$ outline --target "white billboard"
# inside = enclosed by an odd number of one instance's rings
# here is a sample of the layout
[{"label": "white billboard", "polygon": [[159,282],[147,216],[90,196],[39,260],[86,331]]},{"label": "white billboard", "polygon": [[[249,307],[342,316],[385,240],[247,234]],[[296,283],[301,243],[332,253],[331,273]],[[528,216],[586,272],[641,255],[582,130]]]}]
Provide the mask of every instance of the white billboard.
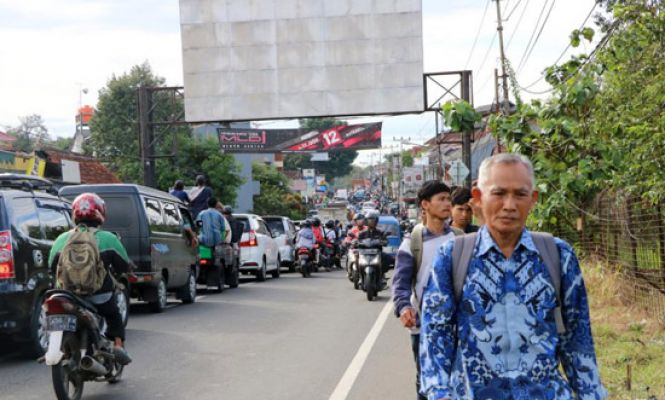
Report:
[{"label": "white billboard", "polygon": [[422,0],[180,0],[181,33],[182,37],[186,119],[191,122],[253,120],[340,115],[363,115],[420,112],[424,109],[423,86]]}]

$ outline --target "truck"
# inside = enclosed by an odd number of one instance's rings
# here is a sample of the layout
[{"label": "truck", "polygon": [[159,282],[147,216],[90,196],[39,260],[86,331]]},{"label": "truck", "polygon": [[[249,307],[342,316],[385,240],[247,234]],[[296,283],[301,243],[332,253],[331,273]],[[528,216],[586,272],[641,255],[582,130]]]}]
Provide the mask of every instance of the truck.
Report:
[{"label": "truck", "polygon": [[319,209],[318,218],[324,223],[329,220],[338,220],[343,222],[347,220],[347,211],[346,207],[342,204],[343,205],[334,205],[326,207]]}]

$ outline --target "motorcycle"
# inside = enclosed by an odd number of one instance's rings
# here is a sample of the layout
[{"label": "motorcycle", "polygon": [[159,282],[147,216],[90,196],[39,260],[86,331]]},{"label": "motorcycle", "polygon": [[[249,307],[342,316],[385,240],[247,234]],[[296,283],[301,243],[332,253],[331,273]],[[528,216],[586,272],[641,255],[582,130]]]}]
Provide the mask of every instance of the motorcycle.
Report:
[{"label": "motorcycle", "polygon": [[319,255],[319,265],[323,267],[326,272],[330,272],[334,262],[333,258],[334,250],[330,243],[326,242],[318,247]]},{"label": "motorcycle", "polygon": [[385,244],[385,239],[365,239],[357,242],[356,246],[357,256],[357,262],[356,262],[359,278],[358,286],[365,291],[368,301],[372,301],[382,289],[382,249]]},{"label": "motorcycle", "polygon": [[298,265],[297,267],[301,273],[304,278],[311,276],[312,265],[311,254],[309,249],[305,247],[299,247],[296,252],[298,259]]},{"label": "motorcycle", "polygon": [[225,275],[223,265],[215,260],[216,250],[221,249],[221,245],[214,249],[210,247],[202,245],[199,245],[198,267],[197,276],[197,283],[209,286],[214,287],[217,293],[222,293],[225,285]]},{"label": "motorcycle", "polygon": [[104,336],[106,329],[106,323],[96,310],[94,304],[68,291],[56,289],[47,292],[43,307],[46,314],[46,330],[48,334],[48,348],[46,354],[40,361],[51,367],[53,386],[58,400],[81,400],[85,381],[116,383],[121,379],[124,367],[117,359],[112,340]]}]

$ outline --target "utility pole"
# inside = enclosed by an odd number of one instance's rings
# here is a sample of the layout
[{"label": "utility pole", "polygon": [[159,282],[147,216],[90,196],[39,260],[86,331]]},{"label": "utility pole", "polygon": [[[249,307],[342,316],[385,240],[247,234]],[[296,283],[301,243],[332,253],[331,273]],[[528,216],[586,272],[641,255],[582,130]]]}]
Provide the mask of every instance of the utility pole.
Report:
[{"label": "utility pole", "polygon": [[[471,143],[473,132],[462,132],[463,141],[462,145],[463,161],[464,163],[471,172],[472,169],[472,156]],[[461,98],[473,106],[471,98],[471,71],[463,71],[462,75]],[[471,190],[472,180],[472,175],[471,173],[467,176],[466,183],[466,187]]]},{"label": "utility pole", "polygon": [[508,89],[508,77],[506,69],[506,60],[504,48],[503,31],[502,17],[501,14],[500,0],[496,0],[497,18],[498,23],[497,30],[499,38],[502,73],[504,104],[504,114],[507,115],[510,113],[509,90]]},{"label": "utility pole", "polygon": [[140,86],[138,90],[139,127],[141,150],[141,159],[144,176],[143,182],[145,186],[152,187],[156,187],[155,175],[154,138],[152,119],[152,93],[148,87],[144,86]]}]

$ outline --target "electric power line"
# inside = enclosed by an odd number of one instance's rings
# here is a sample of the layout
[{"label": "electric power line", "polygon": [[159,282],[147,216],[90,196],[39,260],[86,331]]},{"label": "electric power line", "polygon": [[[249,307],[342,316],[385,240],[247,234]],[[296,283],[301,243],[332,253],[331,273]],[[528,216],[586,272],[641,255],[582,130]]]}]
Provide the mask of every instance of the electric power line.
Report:
[{"label": "electric power line", "polygon": [[494,44],[498,35],[497,32],[495,32],[490,44],[481,63],[479,68],[475,69],[477,70],[479,74],[481,72],[490,54]]},{"label": "electric power line", "polygon": [[527,9],[529,4],[529,0],[527,0],[523,9],[515,26],[515,28],[512,33],[505,47],[507,51],[510,46],[514,37],[520,26]]},{"label": "electric power line", "polygon": [[[594,60],[596,55],[598,51],[605,47],[618,26],[618,21],[615,21],[609,29],[605,35],[598,44],[593,50],[582,64],[578,68],[578,73],[573,80],[573,84],[577,82],[582,76],[582,69],[592,61]],[[552,88],[542,92],[535,92],[531,91],[526,88],[520,86],[520,89],[528,93],[535,94],[543,94],[551,92],[555,89]]]},{"label": "electric power line", "polygon": [[522,68],[518,68],[518,73],[520,69],[525,67],[534,49],[535,48],[548,21],[554,6],[556,2],[556,0],[552,0],[552,2],[547,14],[535,39],[532,46],[527,55],[525,60],[521,67]]},{"label": "electric power line", "polygon": [[466,70],[471,59],[478,41],[487,13],[491,1],[487,0],[486,4],[480,23],[477,31],[475,37],[471,50],[466,61],[464,69]]},{"label": "electric power line", "polygon": [[[518,1],[513,8],[507,15],[504,20],[504,21],[508,21],[519,6],[521,4],[522,0],[518,0]],[[506,4],[506,8],[507,10],[507,6]]]},{"label": "electric power line", "polygon": [[533,30],[533,31],[529,40],[522,56],[518,65],[518,70],[519,70],[530,48],[537,31],[540,24],[540,22],[547,6],[549,2],[549,0],[545,0],[543,4],[543,8],[542,8]]},{"label": "electric power line", "polygon": [[[535,94],[543,94],[545,93],[532,92],[528,90],[544,79],[544,75],[541,75],[537,80],[528,85],[520,88],[528,93]],[[577,30],[582,30],[592,15],[596,8],[598,3],[594,2],[593,6],[580,26]],[[557,65],[573,44],[569,41],[567,45],[552,65]],[[551,92],[551,90],[544,92]]]}]

